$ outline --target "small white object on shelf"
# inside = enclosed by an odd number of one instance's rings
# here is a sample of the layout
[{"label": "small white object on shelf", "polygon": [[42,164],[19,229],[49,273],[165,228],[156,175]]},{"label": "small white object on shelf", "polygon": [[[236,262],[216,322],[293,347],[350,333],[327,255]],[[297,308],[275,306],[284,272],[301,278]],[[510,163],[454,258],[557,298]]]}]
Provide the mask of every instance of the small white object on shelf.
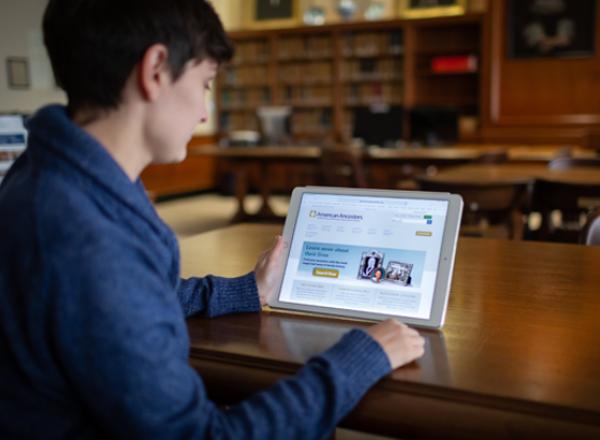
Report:
[{"label": "small white object on shelf", "polygon": [[339,0],[337,6],[338,13],[341,18],[346,21],[353,19],[358,7],[355,0]]},{"label": "small white object on shelf", "polygon": [[17,152],[21,152],[26,148],[27,138],[27,131],[24,125],[22,116],[16,115],[9,115],[7,116],[0,116],[0,151]]}]

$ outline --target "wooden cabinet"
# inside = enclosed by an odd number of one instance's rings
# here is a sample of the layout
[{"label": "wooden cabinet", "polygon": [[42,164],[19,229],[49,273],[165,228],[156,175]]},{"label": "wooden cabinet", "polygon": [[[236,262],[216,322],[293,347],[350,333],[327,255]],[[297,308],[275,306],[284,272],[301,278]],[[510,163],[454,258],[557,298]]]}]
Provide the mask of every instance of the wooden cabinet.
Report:
[{"label": "wooden cabinet", "polygon": [[494,0],[490,5],[490,10],[485,23],[487,38],[486,48],[489,58],[483,73],[484,99],[483,125],[482,136],[486,139],[491,139],[503,142],[539,142],[577,144],[598,149],[600,145],[600,52],[600,35],[598,31],[600,20],[600,7],[596,7],[595,28],[595,54],[573,57],[550,57],[510,58],[507,47],[509,23],[507,0]]},{"label": "wooden cabinet", "polygon": [[[174,164],[155,165],[151,165],[144,170],[141,177],[147,191],[152,199],[179,194],[212,189],[217,186],[217,180],[216,159],[212,157],[195,155],[188,151],[188,156],[183,162]],[[188,146],[188,150],[195,147],[212,144],[215,142],[215,138],[211,136],[209,137],[193,137]]]}]

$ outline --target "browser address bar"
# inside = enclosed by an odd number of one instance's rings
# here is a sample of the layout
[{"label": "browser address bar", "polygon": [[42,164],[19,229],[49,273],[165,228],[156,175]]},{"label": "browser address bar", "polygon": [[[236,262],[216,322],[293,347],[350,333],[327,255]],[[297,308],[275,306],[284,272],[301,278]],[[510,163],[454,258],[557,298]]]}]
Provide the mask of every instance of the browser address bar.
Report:
[{"label": "browser address bar", "polygon": [[425,225],[427,224],[427,220],[425,219],[420,219],[406,218],[402,218],[404,219],[400,219],[401,224],[402,223],[413,224],[421,224]]}]

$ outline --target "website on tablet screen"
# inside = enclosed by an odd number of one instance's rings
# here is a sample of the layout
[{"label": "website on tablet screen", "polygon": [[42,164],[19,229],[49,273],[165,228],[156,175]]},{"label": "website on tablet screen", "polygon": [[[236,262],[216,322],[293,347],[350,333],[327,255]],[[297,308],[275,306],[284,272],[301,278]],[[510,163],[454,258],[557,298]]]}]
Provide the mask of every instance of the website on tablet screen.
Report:
[{"label": "website on tablet screen", "polygon": [[390,198],[384,197],[317,194],[303,194],[294,231],[279,301],[299,304],[347,309],[424,319],[428,319],[430,315],[448,205],[447,201]]}]

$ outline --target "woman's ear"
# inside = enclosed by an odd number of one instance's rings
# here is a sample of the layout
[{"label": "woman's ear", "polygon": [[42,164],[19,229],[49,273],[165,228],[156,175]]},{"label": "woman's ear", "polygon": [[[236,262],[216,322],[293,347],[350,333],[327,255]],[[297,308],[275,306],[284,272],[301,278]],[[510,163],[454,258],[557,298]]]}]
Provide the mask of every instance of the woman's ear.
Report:
[{"label": "woman's ear", "polygon": [[170,84],[171,80],[171,74],[168,62],[168,50],[166,46],[161,44],[155,44],[147,49],[139,65],[138,72],[138,84],[143,98],[149,101],[156,101],[164,87]]}]

